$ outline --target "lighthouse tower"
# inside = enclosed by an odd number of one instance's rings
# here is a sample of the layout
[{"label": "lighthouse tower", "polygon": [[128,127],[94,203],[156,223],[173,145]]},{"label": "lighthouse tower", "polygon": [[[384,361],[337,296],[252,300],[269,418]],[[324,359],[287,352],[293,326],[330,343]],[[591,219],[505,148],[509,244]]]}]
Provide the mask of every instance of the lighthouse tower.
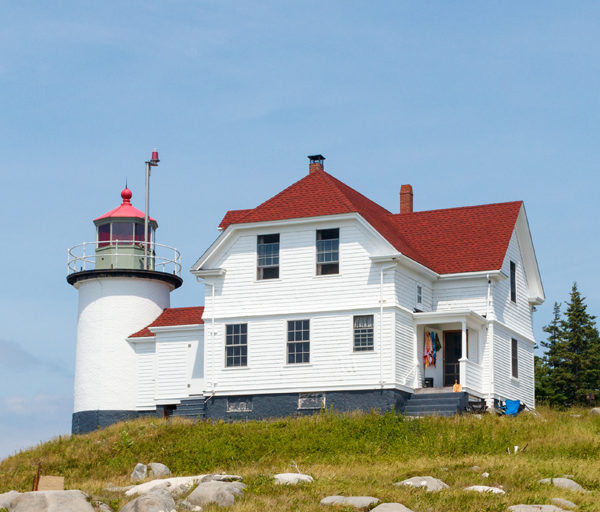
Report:
[{"label": "lighthouse tower", "polygon": [[[96,241],[83,243],[69,249],[68,273],[67,281],[77,289],[79,297],[72,433],[85,433],[121,420],[137,417],[139,413],[136,409],[136,361],[134,347],[126,340],[129,336],[152,322],[170,303],[170,292],[182,285],[180,255],[176,249],[155,242],[157,223],[152,217],[146,222],[145,214],[131,204],[132,193],[127,187],[121,191],[122,203],[118,207],[95,219]],[[147,237],[144,234],[145,223],[148,227]]]}]

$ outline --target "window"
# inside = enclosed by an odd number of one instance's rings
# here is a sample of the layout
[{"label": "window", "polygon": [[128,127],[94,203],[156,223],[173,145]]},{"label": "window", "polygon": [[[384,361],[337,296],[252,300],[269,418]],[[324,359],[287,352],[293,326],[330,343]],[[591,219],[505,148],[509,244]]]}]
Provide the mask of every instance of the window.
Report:
[{"label": "window", "polygon": [[323,393],[299,393],[298,398],[298,410],[309,410],[320,409],[325,408],[326,403],[325,394]]},{"label": "window", "polygon": [[518,341],[512,337],[511,342],[511,361],[512,373],[512,377],[518,378]]},{"label": "window", "polygon": [[247,366],[247,324],[233,324],[231,325],[226,325],[226,345],[225,350],[226,354],[226,367],[238,367]]},{"label": "window", "polygon": [[257,238],[257,280],[274,279],[279,278],[279,256],[280,234],[271,234],[269,235],[259,235]]},{"label": "window", "polygon": [[516,303],[517,299],[516,290],[516,266],[515,262],[511,261],[510,264],[510,287],[511,301]]},{"label": "window", "polygon": [[253,409],[252,404],[252,397],[245,396],[241,397],[231,397],[227,398],[227,413],[236,412],[252,412]]},{"label": "window", "polygon": [[322,275],[339,274],[339,228],[335,228],[333,229],[317,230],[317,275]]},{"label": "window", "polygon": [[104,247],[110,245],[110,224],[105,224],[98,226],[98,247]]},{"label": "window", "polygon": [[422,286],[418,284],[417,283],[416,290],[416,303],[418,304],[422,304]]},{"label": "window", "polygon": [[288,321],[287,361],[288,364],[310,363],[309,320],[296,320],[294,321]]},{"label": "window", "polygon": [[354,332],[354,343],[353,348],[355,352],[362,351],[374,351],[374,342],[373,315],[363,315],[361,316],[354,316],[353,322]]}]

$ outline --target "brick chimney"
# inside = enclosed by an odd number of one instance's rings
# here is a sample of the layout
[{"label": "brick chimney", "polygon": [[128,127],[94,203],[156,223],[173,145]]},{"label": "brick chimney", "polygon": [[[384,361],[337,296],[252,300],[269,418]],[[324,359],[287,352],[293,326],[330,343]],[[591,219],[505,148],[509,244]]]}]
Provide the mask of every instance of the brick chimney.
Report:
[{"label": "brick chimney", "polygon": [[322,155],[318,154],[319,155],[310,155],[308,156],[309,160],[309,174],[313,174],[311,173],[318,171],[323,171],[324,167],[323,163],[325,159],[326,158]]},{"label": "brick chimney", "polygon": [[400,195],[400,214],[410,213],[414,212],[413,211],[413,192],[411,184],[406,184],[401,186]]}]

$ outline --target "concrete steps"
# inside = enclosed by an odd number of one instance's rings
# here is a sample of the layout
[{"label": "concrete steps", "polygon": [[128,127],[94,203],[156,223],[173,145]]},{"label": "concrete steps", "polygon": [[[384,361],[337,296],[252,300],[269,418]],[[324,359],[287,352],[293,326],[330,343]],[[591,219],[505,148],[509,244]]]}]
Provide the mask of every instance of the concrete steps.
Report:
[{"label": "concrete steps", "polygon": [[202,397],[195,397],[181,400],[180,404],[178,404],[173,412],[173,416],[177,416],[192,419],[200,419],[204,418],[205,414],[205,399]]},{"label": "concrete steps", "polygon": [[468,394],[464,392],[453,393],[441,392],[434,392],[430,393],[423,393],[413,394],[406,403],[403,414],[407,416],[413,416],[420,417],[436,415],[441,416],[452,416],[458,414],[462,414],[468,404]]}]

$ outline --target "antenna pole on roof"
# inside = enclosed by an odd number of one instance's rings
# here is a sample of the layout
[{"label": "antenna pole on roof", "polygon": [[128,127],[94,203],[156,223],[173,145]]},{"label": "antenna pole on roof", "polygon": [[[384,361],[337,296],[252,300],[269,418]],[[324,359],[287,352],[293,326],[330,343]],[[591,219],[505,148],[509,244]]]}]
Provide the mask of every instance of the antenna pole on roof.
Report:
[{"label": "antenna pole on roof", "polygon": [[145,210],[144,233],[144,269],[148,270],[148,252],[150,242],[148,238],[149,226],[149,191],[150,183],[151,167],[158,165],[159,161],[158,153],[155,148],[152,153],[152,158],[148,161],[145,162],[146,166],[145,181]]}]

